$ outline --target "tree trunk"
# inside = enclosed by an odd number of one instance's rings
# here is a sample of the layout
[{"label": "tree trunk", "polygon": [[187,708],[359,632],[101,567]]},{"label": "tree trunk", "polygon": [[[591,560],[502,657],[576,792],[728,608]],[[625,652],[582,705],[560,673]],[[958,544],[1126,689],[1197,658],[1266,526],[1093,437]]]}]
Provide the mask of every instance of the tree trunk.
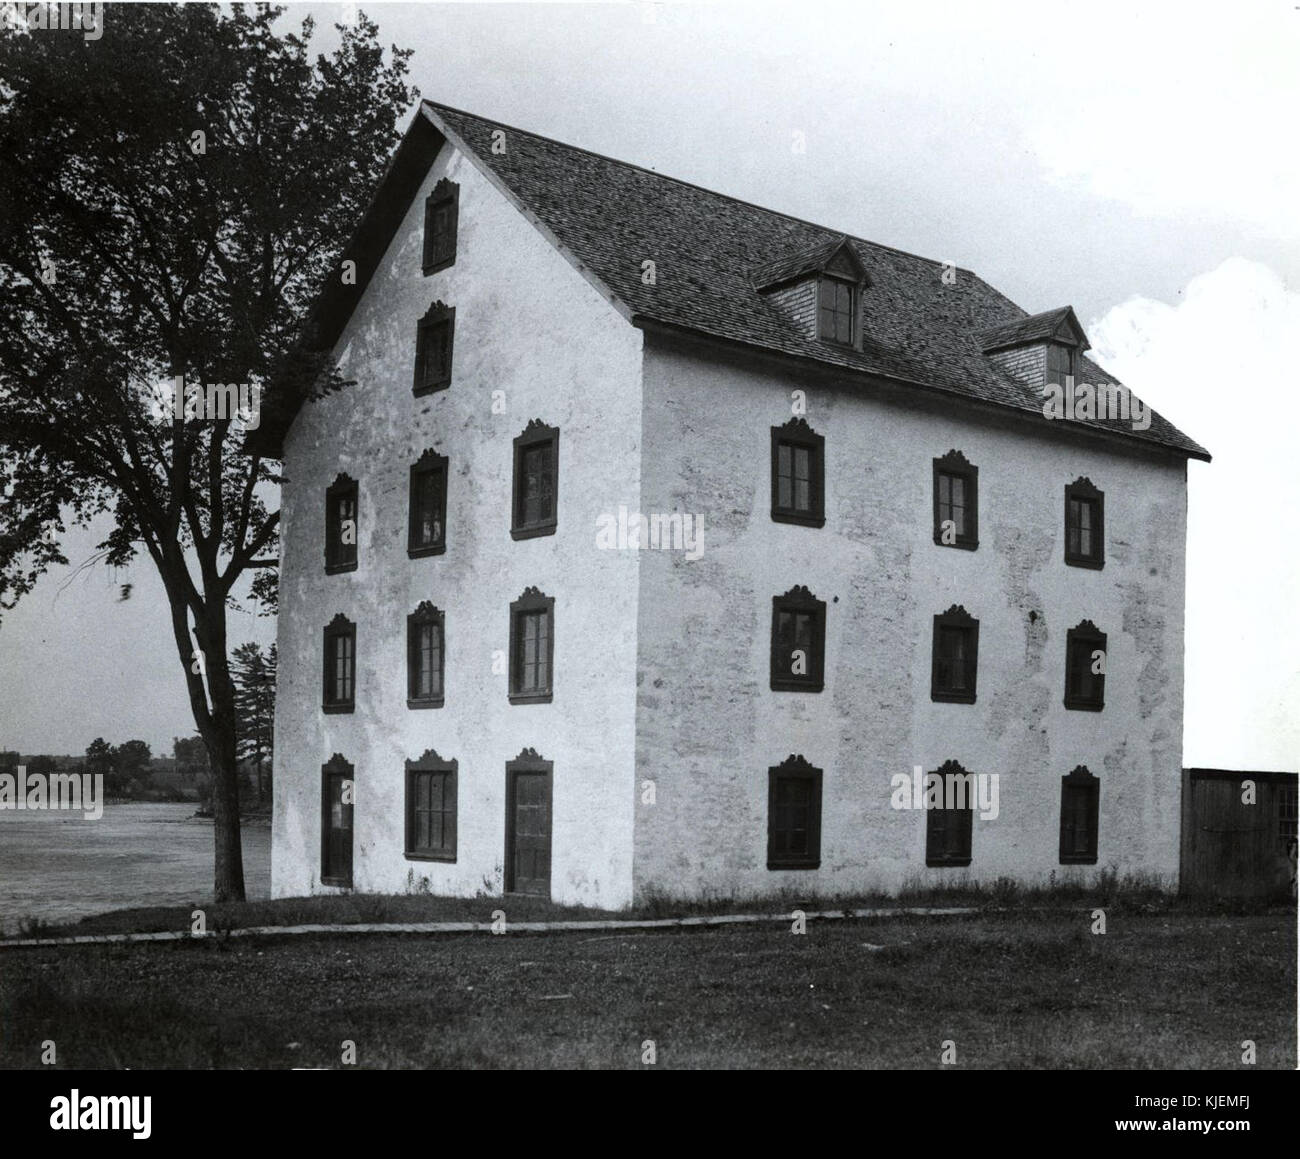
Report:
[{"label": "tree trunk", "polygon": [[239,804],[238,768],[233,727],[215,726],[215,752],[210,741],[209,750],[213,766],[214,887],[214,901],[219,902],[243,901],[245,896]]},{"label": "tree trunk", "polygon": [[224,593],[206,608],[204,617],[196,619],[195,632],[204,660],[210,709],[207,727],[200,730],[209,751],[212,768],[214,844],[214,901],[219,902],[244,901],[245,894],[240,823],[235,695],[235,687],[229,671],[226,644]]}]

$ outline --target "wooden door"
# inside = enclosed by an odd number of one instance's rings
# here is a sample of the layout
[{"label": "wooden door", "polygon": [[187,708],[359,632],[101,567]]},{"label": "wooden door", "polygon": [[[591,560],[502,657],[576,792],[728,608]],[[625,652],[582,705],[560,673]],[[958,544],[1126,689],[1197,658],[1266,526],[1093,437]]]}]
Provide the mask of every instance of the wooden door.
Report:
[{"label": "wooden door", "polygon": [[506,891],[550,897],[551,849],[551,815],[552,811],[551,774],[549,769],[508,769],[506,856]]},{"label": "wooden door", "polygon": [[[1247,804],[1242,801],[1242,783],[1250,774],[1230,777],[1199,777],[1193,774],[1190,780],[1191,859],[1184,869],[1184,891],[1209,896],[1258,896],[1266,891],[1265,844],[1271,833],[1271,814],[1261,803]],[[1262,795],[1265,786],[1257,784],[1257,794]]]},{"label": "wooden door", "polygon": [[322,854],[321,879],[323,883],[351,887],[353,879],[353,774],[350,768],[341,769],[327,767],[323,771],[322,816]]}]

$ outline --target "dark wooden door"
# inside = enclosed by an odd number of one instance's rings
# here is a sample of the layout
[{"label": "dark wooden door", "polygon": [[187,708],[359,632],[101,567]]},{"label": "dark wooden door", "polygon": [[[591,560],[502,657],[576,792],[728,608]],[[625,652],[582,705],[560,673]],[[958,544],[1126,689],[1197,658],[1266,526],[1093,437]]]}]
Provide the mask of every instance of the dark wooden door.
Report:
[{"label": "dark wooden door", "polygon": [[514,770],[509,772],[506,849],[507,869],[506,890],[512,892],[550,896],[551,851],[551,773],[544,770]]},{"label": "dark wooden door", "polygon": [[[1262,896],[1278,891],[1283,882],[1278,851],[1276,789],[1262,774],[1201,774],[1193,769],[1184,787],[1188,798],[1184,819],[1184,855],[1182,871],[1182,891],[1203,896],[1233,897]],[[1244,781],[1256,781],[1256,803],[1250,804],[1242,801]]]},{"label": "dark wooden door", "polygon": [[342,771],[326,771],[324,775],[322,801],[322,858],[321,877],[324,884],[351,886],[353,875],[353,826],[352,773]]}]

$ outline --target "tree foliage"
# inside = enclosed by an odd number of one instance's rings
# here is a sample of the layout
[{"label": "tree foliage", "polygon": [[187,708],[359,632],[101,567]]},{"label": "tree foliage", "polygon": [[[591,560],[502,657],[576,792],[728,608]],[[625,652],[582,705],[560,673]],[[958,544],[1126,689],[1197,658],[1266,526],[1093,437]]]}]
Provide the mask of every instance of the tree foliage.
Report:
[{"label": "tree foliage", "polygon": [[136,739],[127,741],[112,749],[112,774],[106,781],[106,788],[110,794],[121,796],[140,796],[152,780],[152,755],[150,746],[144,741]]},{"label": "tree foliage", "polygon": [[51,565],[67,563],[60,544],[67,528],[107,515],[112,523],[99,558],[120,568],[143,553],[163,578],[171,629],[196,726],[210,753],[214,780],[216,899],[243,898],[238,819],[235,689],[228,658],[226,609],[246,594],[272,601],[278,540],[275,465],[243,450],[243,429],[261,420],[252,404],[242,424],[230,412],[189,414],[170,405],[178,375],[188,384],[243,384],[249,405],[264,385],[276,381],[281,397],[319,394],[342,385],[324,361],[296,356],[301,325],[326,278],[339,276],[338,257],[382,173],[413,92],[405,82],[408,52],[381,47],[376,26],[362,15],[332,55],[311,57],[312,21],[295,33],[278,30],[279,8],[144,4],[113,6],[101,38],[0,32],[0,467],[0,606],[11,607]]},{"label": "tree foliage", "polygon": [[274,642],[264,651],[256,642],[249,642],[237,647],[231,655],[235,682],[237,754],[240,760],[253,763],[258,799],[264,799],[266,791],[266,774],[273,755],[273,737],[277,651]]}]

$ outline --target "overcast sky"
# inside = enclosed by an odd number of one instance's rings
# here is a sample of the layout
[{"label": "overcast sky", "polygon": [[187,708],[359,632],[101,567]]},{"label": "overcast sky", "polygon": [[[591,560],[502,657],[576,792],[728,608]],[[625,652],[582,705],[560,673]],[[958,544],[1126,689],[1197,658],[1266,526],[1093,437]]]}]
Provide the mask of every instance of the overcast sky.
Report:
[{"label": "overcast sky", "polygon": [[[1214,464],[1190,464],[1185,765],[1296,770],[1300,748],[1300,555],[1287,501],[1276,515],[1265,505],[1294,485],[1300,383],[1289,357],[1300,344],[1300,162],[1294,141],[1300,110],[1300,12],[1295,3],[953,3],[800,3],[779,5],[547,4],[362,4],[388,43],[415,48],[411,73],[422,95],[886,244],[971,268],[1031,312],[1072,303],[1104,365],[1215,455]],[[93,737],[146,739],[158,755],[193,730],[159,583],[146,562],[123,573],[52,574],[0,627],[0,748],[79,754]],[[332,47],[343,4],[288,5],[286,24],[314,14],[321,51]],[[273,639],[272,620],[235,623],[230,639]],[[103,535],[72,536],[66,550],[75,566]],[[121,583],[133,583],[132,599],[119,601]]]}]

